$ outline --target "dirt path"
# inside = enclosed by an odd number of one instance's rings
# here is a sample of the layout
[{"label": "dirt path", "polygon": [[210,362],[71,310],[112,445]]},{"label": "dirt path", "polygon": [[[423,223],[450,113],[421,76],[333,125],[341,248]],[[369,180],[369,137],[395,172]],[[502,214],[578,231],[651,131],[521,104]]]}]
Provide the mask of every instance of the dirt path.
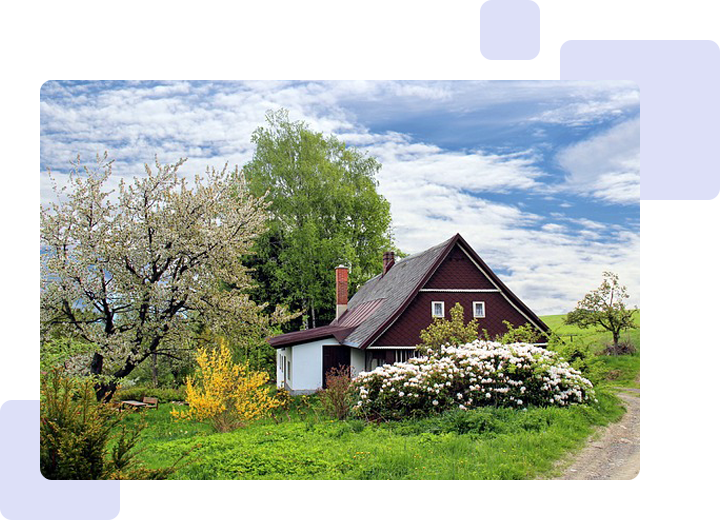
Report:
[{"label": "dirt path", "polygon": [[600,430],[594,438],[572,461],[557,480],[631,480],[639,473],[640,463],[640,398],[639,391],[629,389],[619,394],[625,403],[627,411],[620,421]]}]

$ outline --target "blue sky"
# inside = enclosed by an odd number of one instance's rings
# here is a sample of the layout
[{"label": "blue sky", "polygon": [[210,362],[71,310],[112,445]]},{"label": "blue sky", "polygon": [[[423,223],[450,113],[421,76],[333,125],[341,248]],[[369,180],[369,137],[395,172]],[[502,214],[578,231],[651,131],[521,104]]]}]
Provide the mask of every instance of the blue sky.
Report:
[{"label": "blue sky", "polygon": [[209,166],[244,165],[254,153],[250,136],[269,109],[287,108],[292,119],[305,119],[313,129],[334,134],[381,160],[378,190],[390,201],[397,244],[404,252],[415,253],[460,232],[512,289],[540,314],[567,312],[584,293],[598,285],[604,270],[617,272],[630,291],[633,304],[639,304],[639,88],[631,82],[491,81],[367,81],[313,82],[256,81],[252,82],[47,82],[41,90],[41,200],[53,198],[45,170],[63,174],[77,153],[88,162],[106,150],[114,161],[117,178],[142,174],[144,162],[172,162],[187,156],[183,171],[190,179]]}]

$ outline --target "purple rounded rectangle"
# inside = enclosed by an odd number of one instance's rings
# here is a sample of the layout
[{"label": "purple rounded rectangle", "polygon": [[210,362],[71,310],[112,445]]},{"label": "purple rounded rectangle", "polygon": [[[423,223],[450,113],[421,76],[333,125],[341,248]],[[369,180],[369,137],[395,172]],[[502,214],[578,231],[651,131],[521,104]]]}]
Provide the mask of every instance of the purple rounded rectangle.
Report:
[{"label": "purple rounded rectangle", "polygon": [[540,48],[540,11],[538,5],[530,0],[491,0],[481,5],[480,20],[480,44],[481,52],[486,59],[495,60],[532,60],[538,55]]}]

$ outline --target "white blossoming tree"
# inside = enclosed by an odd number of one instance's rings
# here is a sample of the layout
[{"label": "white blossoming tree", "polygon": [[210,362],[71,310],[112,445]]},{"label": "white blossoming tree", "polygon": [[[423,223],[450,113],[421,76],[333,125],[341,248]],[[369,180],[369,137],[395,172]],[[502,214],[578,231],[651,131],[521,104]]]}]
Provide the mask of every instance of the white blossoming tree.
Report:
[{"label": "white blossoming tree", "polygon": [[192,332],[201,330],[226,336],[269,333],[270,327],[289,318],[282,308],[269,317],[262,312],[264,305],[257,305],[246,296],[253,279],[239,259],[249,253],[253,240],[264,228],[266,202],[247,193],[242,173],[238,171],[208,169],[204,176],[197,176],[192,187],[177,172],[185,160],[169,165],[145,166],[145,175],[126,183],[121,180],[115,194],[109,188],[113,164],[105,155],[98,158],[96,168],[81,167],[79,157],[65,187],[53,183],[58,201],[41,207],[41,240],[43,248],[41,288],[41,333],[44,338],[51,334],[75,337],[93,345],[93,350],[87,359],[90,374],[97,377],[97,399],[108,399],[116,389],[118,380],[127,376],[145,359],[175,355]]}]

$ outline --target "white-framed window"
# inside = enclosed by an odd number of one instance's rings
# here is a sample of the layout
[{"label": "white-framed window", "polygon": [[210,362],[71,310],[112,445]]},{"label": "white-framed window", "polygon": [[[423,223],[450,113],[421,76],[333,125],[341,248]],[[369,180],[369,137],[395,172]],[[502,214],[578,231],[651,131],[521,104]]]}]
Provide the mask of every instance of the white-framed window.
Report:
[{"label": "white-framed window", "polygon": [[415,357],[416,350],[412,349],[399,349],[395,351],[395,356],[396,362],[407,362],[411,358]]},{"label": "white-framed window", "polygon": [[445,309],[444,302],[440,301],[431,301],[431,307],[432,317],[438,317],[445,318]]},{"label": "white-framed window", "polygon": [[473,303],[473,314],[474,318],[485,318],[485,302],[481,301],[476,301],[474,302]]}]

